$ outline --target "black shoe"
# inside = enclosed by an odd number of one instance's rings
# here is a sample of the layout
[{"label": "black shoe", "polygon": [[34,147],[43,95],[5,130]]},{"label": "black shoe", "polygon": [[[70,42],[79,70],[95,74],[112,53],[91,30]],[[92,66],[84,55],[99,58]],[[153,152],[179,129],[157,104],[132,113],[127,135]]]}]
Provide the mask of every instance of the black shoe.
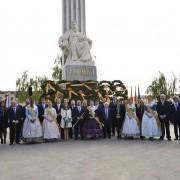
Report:
[{"label": "black shoe", "polygon": [[177,141],[178,139],[179,138],[175,138],[174,141]]},{"label": "black shoe", "polygon": [[1,139],[1,144],[3,144],[3,139]]},{"label": "black shoe", "polygon": [[154,138],[152,137],[150,137],[149,140],[154,140]]},{"label": "black shoe", "polygon": [[10,146],[14,144],[12,143],[9,144]]},{"label": "black shoe", "polygon": [[171,141],[171,138],[168,138],[168,141]]},{"label": "black shoe", "polygon": [[160,137],[159,140],[164,140],[164,138]]}]

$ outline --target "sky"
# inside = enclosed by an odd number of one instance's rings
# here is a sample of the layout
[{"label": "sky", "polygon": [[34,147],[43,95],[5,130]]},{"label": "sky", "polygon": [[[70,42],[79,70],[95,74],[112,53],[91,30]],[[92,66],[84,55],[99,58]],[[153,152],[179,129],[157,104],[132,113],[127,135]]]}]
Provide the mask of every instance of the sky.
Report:
[{"label": "sky", "polygon": [[[144,93],[146,89],[153,79],[158,75],[158,71],[165,73],[169,78],[173,72],[179,77],[180,73],[180,1],[176,0],[171,1],[165,0],[86,0],[86,22],[87,36],[93,40],[93,46],[92,53],[96,58],[96,62],[98,73],[98,80],[115,80],[119,79],[123,81],[126,86],[140,86],[141,92]],[[54,61],[56,57],[60,52],[58,45],[58,40],[62,33],[62,13],[61,0],[0,0],[0,80],[0,90],[15,90],[16,86],[16,79],[21,76],[24,71],[28,70],[30,76],[46,76],[50,78]]]}]

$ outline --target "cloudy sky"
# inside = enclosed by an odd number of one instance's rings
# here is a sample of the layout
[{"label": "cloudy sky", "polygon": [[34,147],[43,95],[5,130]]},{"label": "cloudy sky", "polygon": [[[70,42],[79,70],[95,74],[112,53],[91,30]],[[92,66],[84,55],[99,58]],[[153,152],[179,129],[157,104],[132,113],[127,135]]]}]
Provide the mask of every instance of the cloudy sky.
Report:
[{"label": "cloudy sky", "polygon": [[[105,79],[110,80],[119,79],[126,83],[127,86],[135,86],[139,85],[143,93],[153,78],[160,71],[170,76],[172,72],[179,76],[180,72],[180,0],[174,0],[173,1],[165,0],[86,0],[87,32],[88,37],[93,40],[93,53],[96,57],[96,63],[98,70],[98,76],[99,80]],[[41,76],[45,75],[50,77],[54,60],[59,52],[57,40],[61,34],[62,22],[61,0],[2,0],[0,3],[0,20],[1,24],[0,29],[0,90],[15,90],[15,80],[26,70],[28,70],[31,77],[36,75]]]}]

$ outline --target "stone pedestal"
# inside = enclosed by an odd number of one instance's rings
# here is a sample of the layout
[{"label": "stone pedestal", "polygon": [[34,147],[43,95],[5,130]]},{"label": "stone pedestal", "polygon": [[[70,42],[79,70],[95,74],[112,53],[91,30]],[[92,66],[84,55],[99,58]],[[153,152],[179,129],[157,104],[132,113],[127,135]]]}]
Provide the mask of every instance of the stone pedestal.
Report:
[{"label": "stone pedestal", "polygon": [[72,81],[76,80],[81,81],[86,81],[90,80],[97,81],[97,71],[96,66],[92,65],[67,65],[63,66],[63,80]]}]

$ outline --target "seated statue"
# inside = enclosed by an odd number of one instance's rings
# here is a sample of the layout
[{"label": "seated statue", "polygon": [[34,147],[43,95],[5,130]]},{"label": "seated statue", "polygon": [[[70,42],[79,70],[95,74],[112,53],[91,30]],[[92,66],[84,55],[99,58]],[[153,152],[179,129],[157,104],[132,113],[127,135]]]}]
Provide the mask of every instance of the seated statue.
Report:
[{"label": "seated statue", "polygon": [[82,33],[78,32],[76,22],[72,22],[70,30],[66,31],[64,35],[60,37],[59,42],[59,46],[62,50],[64,54],[64,64],[69,63],[67,62],[78,61],[85,62],[92,61],[92,58],[90,50],[91,50],[92,45],[92,41],[86,37],[87,36]]}]

